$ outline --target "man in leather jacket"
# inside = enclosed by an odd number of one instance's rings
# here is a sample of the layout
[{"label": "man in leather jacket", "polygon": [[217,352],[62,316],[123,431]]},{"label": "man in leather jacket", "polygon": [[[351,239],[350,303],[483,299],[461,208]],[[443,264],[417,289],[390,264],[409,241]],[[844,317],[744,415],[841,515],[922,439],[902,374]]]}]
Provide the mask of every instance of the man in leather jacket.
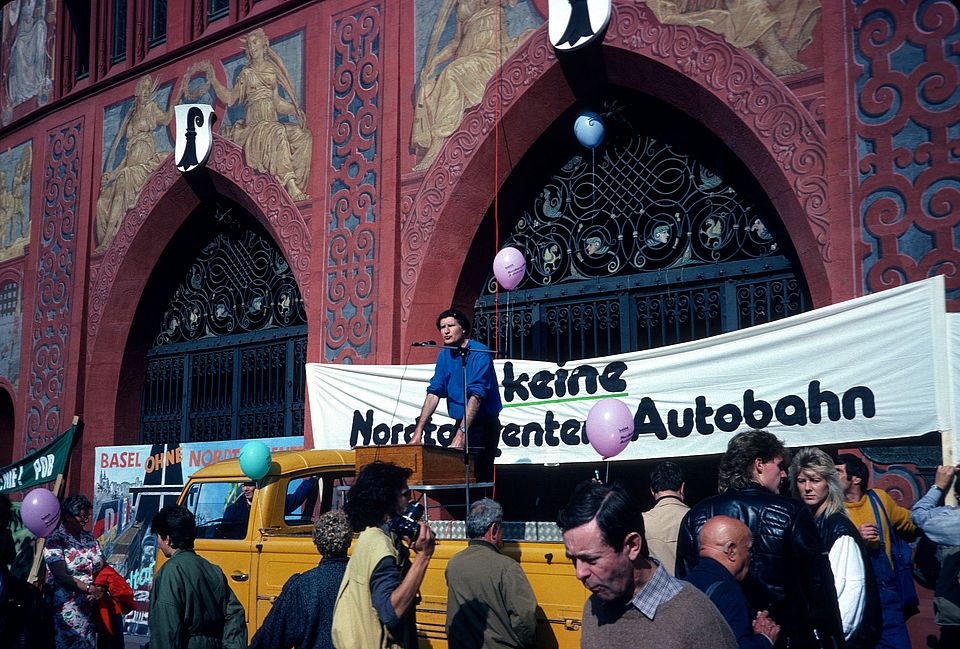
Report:
[{"label": "man in leather jacket", "polygon": [[802,502],[779,496],[780,483],[784,477],[788,453],[778,438],[766,431],[752,430],[733,436],[719,466],[719,495],[700,501],[683,519],[678,540],[676,574],[682,579],[699,561],[699,532],[704,523],[714,516],[723,515],[742,520],[750,529],[754,538],[749,574],[742,584],[753,612],[767,610],[782,629],[776,647],[829,649],[845,647],[833,578],[827,554],[811,514]]}]

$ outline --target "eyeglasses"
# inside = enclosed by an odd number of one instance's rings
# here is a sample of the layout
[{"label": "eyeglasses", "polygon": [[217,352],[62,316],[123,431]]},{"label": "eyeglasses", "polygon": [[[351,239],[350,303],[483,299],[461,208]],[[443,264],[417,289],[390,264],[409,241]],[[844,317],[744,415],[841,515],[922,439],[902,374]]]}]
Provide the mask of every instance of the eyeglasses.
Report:
[{"label": "eyeglasses", "polygon": [[79,520],[90,520],[92,517],[92,512],[88,511],[84,512],[74,515],[74,519],[75,518]]}]

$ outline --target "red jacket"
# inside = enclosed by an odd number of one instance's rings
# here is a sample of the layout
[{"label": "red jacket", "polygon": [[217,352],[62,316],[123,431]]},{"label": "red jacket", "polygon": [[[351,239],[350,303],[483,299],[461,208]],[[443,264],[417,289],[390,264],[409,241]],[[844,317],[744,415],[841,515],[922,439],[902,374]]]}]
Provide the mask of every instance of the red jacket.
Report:
[{"label": "red jacket", "polygon": [[115,632],[112,621],[116,614],[124,615],[135,608],[133,590],[123,577],[106,563],[94,579],[94,585],[102,588],[108,593],[98,601],[99,614],[98,619],[98,630],[113,636]]}]

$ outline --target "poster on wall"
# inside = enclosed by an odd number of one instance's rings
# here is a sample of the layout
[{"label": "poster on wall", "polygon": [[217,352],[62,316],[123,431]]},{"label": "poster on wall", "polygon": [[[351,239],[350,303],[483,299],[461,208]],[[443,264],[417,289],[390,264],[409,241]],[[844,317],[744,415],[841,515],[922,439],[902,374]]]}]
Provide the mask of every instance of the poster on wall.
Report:
[{"label": "poster on wall", "polygon": [[[156,538],[150,529],[150,521],[162,507],[175,504],[185,483],[197,470],[219,461],[236,457],[247,440],[232,440],[220,442],[115,446],[99,447],[95,451],[94,516],[92,532],[100,543],[106,560],[129,582],[135,592],[136,608],[125,617],[124,632],[129,635],[148,635],[149,597],[157,554]],[[303,449],[303,436],[261,439],[274,451]]]}]

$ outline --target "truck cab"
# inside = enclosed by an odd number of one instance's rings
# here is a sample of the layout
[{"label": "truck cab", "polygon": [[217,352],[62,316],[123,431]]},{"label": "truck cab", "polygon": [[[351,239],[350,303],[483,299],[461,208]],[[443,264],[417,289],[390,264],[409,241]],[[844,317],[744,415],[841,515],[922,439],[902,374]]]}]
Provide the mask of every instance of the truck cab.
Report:
[{"label": "truck cab", "polygon": [[[185,487],[178,502],[192,511],[197,519],[196,552],[221,567],[246,612],[249,635],[252,639],[289,577],[317,566],[320,557],[312,541],[313,524],[323,512],[340,508],[356,472],[354,451],[306,450],[274,453],[270,471],[256,486],[246,510],[244,484],[251,488],[236,459],[220,462],[195,472]],[[565,559],[563,541],[555,524],[547,522],[504,522],[504,553],[520,562],[538,599],[538,647],[565,648],[579,647],[581,613],[588,593],[576,579],[571,562]],[[449,558],[466,547],[465,524],[428,507],[426,517],[439,541],[420,591],[421,599],[416,609],[420,647],[447,648],[445,626],[447,593],[444,572]],[[411,484],[411,491],[424,493],[435,487]]]}]

